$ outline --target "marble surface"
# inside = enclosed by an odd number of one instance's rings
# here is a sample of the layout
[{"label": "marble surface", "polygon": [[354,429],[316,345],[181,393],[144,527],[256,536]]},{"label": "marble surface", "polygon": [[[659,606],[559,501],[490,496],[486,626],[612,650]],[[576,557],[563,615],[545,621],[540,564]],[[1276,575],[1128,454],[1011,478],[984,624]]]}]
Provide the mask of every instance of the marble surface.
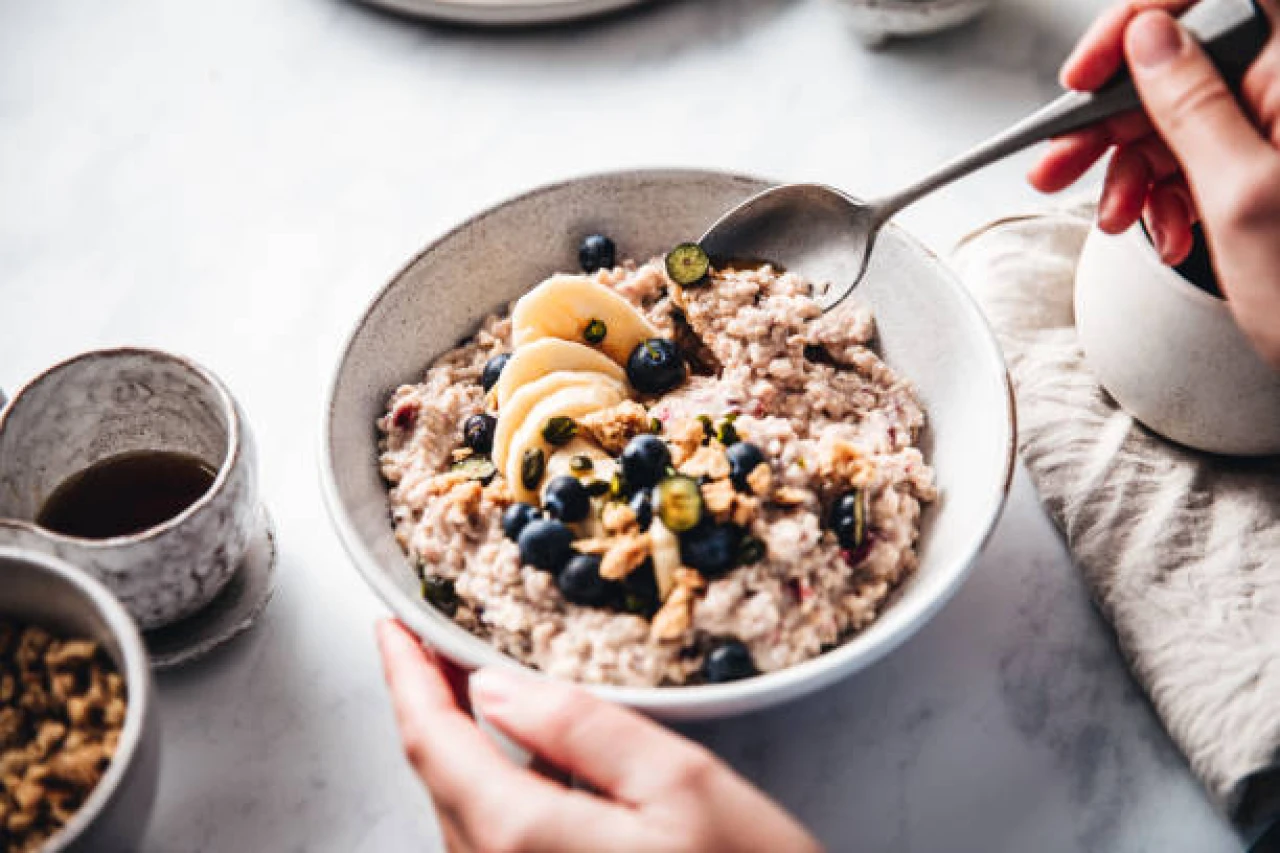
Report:
[{"label": "marble surface", "polygon": [[[378,285],[430,237],[476,209],[545,180],[617,166],[693,164],[831,182],[868,193],[889,188],[1023,113],[1054,92],[1054,67],[1103,0],[1004,0],[978,24],[940,38],[869,54],[843,26],[828,0],[672,0],[599,24],[543,33],[485,34],[408,23],[340,0],[225,0],[203,4],[143,0],[0,2],[0,384],[10,388],[58,358],[95,345],[134,343],[183,350],[221,374],[239,396],[261,439],[263,489],[280,531],[280,589],[259,627],[204,663],[160,679],[165,753],[161,795],[146,851],[389,851],[435,849],[432,810],[401,762],[375,658],[371,626],[381,608],[348,565],[320,505],[314,459],[322,386],[343,334]],[[835,851],[1239,851],[1244,847],[1210,807],[1129,677],[1056,535],[1020,475],[1007,514],[970,582],[933,624],[880,666],[798,705],[715,726],[688,729],[801,816]],[[1021,181],[1026,156],[985,172],[910,211],[902,221],[940,251],[982,221],[1036,202]]]}]

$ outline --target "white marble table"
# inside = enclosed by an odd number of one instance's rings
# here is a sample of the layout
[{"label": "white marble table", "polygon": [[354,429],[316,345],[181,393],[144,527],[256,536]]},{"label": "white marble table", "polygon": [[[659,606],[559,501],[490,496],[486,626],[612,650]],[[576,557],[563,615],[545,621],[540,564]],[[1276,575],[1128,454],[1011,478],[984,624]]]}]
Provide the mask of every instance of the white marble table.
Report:
[{"label": "white marble table", "polygon": [[[490,35],[411,24],[335,0],[223,0],[200,4],[148,0],[9,0],[0,4],[0,383],[11,388],[51,361],[88,347],[127,342],[184,350],[222,374],[239,395],[261,438],[264,488],[280,529],[281,586],[259,629],[207,662],[161,680],[165,775],[146,851],[387,851],[433,849],[430,803],[402,766],[376,662],[371,626],[381,608],[348,565],[321,507],[313,464],[322,385],[343,333],[382,280],[430,237],[476,209],[540,182],[587,171],[638,165],[705,165],[829,182],[867,191],[883,190],[1007,122],[1053,92],[1055,66],[1102,0],[1006,0],[980,24],[933,41],[867,54],[843,28],[824,0],[677,0],[598,25],[534,34]],[[730,723],[689,729],[802,817],[836,851],[1239,851],[1243,846],[1213,812],[1127,674],[1056,535],[1021,477],[1000,529],[965,590],[916,640],[866,674],[800,704]],[[941,251],[979,222],[1035,201],[1020,179],[1026,158],[994,168],[912,211],[903,221]]]}]

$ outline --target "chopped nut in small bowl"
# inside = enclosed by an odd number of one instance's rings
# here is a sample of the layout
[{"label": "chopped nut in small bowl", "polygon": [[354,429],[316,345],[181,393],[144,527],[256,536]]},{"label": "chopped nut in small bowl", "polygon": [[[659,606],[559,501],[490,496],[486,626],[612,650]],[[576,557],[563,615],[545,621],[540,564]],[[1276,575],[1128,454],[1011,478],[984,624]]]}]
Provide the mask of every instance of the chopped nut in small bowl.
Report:
[{"label": "chopped nut in small bowl", "polygon": [[159,765],[159,730],[153,707],[154,689],[144,644],[131,618],[107,589],[84,573],[56,558],[18,549],[0,548],[0,745],[0,851],[7,853],[82,851],[113,853],[139,849],[156,793]]}]

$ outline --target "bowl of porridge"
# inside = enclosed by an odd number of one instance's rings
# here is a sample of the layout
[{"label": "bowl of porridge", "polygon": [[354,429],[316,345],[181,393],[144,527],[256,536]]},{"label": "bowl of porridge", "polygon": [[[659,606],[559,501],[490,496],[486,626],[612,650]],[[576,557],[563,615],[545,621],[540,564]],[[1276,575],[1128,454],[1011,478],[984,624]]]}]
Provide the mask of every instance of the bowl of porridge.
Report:
[{"label": "bowl of porridge", "polygon": [[713,172],[647,171],[593,176],[533,191],[479,215],[422,251],[378,295],[349,340],[330,389],[323,436],[322,480],[336,526],[359,571],[401,619],[440,652],[468,668],[501,663],[581,683],[603,696],[668,719],[706,718],[762,708],[815,690],[871,664],[915,633],[959,587],[1000,514],[1012,471],[1014,428],[1009,388],[1001,355],[977,307],[945,267],[907,234],[892,227],[881,240],[865,281],[840,309],[822,315],[802,274],[755,259],[709,259],[692,240],[723,210],[769,185],[765,180]]}]

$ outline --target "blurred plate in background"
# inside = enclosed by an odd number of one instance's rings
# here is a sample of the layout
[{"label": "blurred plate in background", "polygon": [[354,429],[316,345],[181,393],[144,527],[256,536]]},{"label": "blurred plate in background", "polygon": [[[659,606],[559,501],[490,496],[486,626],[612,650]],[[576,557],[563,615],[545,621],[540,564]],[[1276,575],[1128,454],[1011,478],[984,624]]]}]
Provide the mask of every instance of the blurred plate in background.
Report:
[{"label": "blurred plate in background", "polygon": [[362,0],[369,4],[409,15],[459,23],[499,26],[512,26],[561,22],[585,18],[644,3],[651,0]]}]

